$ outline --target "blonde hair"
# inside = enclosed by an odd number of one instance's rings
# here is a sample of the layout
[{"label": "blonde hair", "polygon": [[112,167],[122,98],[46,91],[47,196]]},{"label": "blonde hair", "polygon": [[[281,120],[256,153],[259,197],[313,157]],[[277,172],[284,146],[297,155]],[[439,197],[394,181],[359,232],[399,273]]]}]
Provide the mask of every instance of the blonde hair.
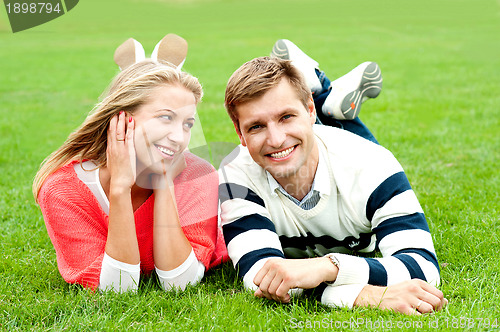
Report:
[{"label": "blonde hair", "polygon": [[247,62],[234,72],[230,78],[227,85],[225,95],[225,107],[234,124],[239,127],[239,124],[236,110],[237,106],[258,98],[280,83],[283,78],[286,78],[295,90],[299,99],[307,109],[309,101],[311,97],[311,93],[301,72],[292,65],[291,61],[267,57],[259,57]]},{"label": "blonde hair", "polygon": [[147,59],[131,66],[117,75],[104,93],[102,101],[97,104],[89,114],[81,126],[73,132],[69,136],[62,146],[47,157],[42,163],[39,170],[35,176],[32,189],[36,201],[40,189],[47,177],[70,162],[76,160],[81,161],[85,159],[90,159],[95,161],[99,167],[106,165],[107,131],[112,117],[122,111],[133,114],[136,109],[147,101],[153,89],[161,85],[178,85],[184,87],[193,93],[197,104],[201,100],[203,92],[198,79],[187,73],[181,71],[169,64]]}]

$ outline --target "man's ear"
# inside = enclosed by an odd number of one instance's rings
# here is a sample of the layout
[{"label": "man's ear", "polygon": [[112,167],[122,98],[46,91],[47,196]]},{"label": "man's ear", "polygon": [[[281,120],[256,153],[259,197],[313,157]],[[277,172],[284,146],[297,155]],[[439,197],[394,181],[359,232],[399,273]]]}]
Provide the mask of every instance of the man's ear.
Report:
[{"label": "man's ear", "polygon": [[233,121],[233,124],[235,128],[235,130],[239,138],[241,144],[246,147],[246,143],[244,138],[242,134],[241,133],[240,126],[239,128],[239,123]]},{"label": "man's ear", "polygon": [[311,96],[308,102],[308,108],[311,124],[314,124],[316,121],[316,114],[315,105],[312,96]]}]

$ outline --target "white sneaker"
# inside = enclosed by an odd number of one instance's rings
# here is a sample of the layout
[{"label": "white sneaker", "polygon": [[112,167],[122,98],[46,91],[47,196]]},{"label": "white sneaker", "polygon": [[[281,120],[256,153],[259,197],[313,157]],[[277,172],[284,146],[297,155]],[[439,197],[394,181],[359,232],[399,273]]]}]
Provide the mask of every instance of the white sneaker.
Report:
[{"label": "white sneaker", "polygon": [[286,39],[279,39],[274,45],[270,56],[273,58],[278,58],[286,60],[291,60],[293,65],[304,75],[306,82],[312,93],[319,93],[323,89],[320,81],[316,74],[315,69],[319,68],[318,63],[307,55],[292,42]]},{"label": "white sneaker", "polygon": [[364,62],[345,75],[339,78],[331,83],[331,90],[322,107],[322,111],[325,116],[332,117],[339,120],[351,120],[356,118],[360,112],[361,104],[369,98],[375,98],[380,94],[382,86],[382,80],[381,71],[376,62]]}]

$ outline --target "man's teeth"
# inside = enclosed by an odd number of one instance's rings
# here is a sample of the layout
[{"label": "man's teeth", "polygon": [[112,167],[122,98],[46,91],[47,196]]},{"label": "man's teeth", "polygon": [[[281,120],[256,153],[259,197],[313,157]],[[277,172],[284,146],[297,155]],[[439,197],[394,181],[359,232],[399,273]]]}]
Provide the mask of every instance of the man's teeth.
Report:
[{"label": "man's teeth", "polygon": [[283,158],[287,156],[293,151],[294,147],[291,147],[287,149],[280,152],[270,154],[272,158],[278,159]]},{"label": "man's teeth", "polygon": [[160,146],[157,146],[157,147],[161,152],[170,156],[173,156],[175,152],[173,151]]}]

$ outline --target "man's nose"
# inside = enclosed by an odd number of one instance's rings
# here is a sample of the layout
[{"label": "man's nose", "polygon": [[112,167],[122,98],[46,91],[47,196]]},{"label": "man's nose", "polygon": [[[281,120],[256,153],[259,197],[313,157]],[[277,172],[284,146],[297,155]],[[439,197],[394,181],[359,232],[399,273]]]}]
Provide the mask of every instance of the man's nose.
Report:
[{"label": "man's nose", "polygon": [[270,124],[272,125],[268,125],[267,136],[267,144],[271,147],[278,148],[282,146],[285,141],[286,137],[286,135],[283,129],[278,126],[274,124]]}]

